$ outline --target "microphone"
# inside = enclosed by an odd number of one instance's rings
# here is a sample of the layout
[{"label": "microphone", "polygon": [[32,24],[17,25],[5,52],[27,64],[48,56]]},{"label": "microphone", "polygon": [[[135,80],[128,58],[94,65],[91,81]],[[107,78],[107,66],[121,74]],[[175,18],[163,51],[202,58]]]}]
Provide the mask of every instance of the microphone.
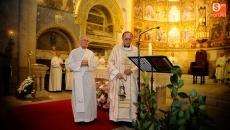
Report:
[{"label": "microphone", "polygon": [[161,27],[158,26],[154,28],[150,28],[146,30],[139,35],[140,36],[144,33],[145,33],[153,29],[159,29]]}]

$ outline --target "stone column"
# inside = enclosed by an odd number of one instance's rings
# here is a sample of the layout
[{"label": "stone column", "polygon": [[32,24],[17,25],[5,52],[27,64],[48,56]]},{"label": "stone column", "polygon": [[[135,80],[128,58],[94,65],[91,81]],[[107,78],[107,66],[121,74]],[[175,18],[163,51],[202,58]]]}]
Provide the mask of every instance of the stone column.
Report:
[{"label": "stone column", "polygon": [[31,63],[34,63],[35,61],[35,55],[34,55],[36,48],[36,25],[37,7],[37,0],[19,0],[19,19],[18,24],[19,28],[18,33],[18,68],[19,66],[18,72],[18,76],[19,82],[22,82],[28,75],[28,60],[27,62],[28,55],[28,51],[32,51],[33,53],[34,54],[30,57],[31,59]]}]

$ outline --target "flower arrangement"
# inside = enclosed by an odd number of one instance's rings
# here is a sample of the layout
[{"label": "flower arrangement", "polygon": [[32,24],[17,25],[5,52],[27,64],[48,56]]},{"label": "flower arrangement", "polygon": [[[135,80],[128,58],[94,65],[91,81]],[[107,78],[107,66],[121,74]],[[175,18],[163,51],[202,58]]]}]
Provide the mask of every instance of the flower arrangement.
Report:
[{"label": "flower arrangement", "polygon": [[96,92],[97,98],[97,105],[98,109],[103,110],[106,112],[109,112],[109,104],[107,100],[108,98],[108,87],[109,81],[105,79],[98,79],[96,83],[96,90],[97,94]]},{"label": "flower arrangement", "polygon": [[20,86],[17,90],[17,97],[19,98],[23,97],[24,99],[24,97],[29,98],[33,98],[30,96],[34,94],[32,93],[35,93],[35,90],[33,90],[33,80],[31,76],[28,76],[27,79],[26,79],[22,82]]}]

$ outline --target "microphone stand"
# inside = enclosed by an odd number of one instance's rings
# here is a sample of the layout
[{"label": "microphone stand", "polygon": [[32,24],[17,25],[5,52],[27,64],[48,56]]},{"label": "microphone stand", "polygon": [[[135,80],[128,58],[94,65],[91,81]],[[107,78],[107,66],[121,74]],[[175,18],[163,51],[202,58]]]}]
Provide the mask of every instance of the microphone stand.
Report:
[{"label": "microphone stand", "polygon": [[[138,69],[139,67],[138,76],[138,92],[140,92],[141,83],[140,82],[140,40],[142,35],[147,32],[153,29],[158,29],[161,27],[155,27],[157,28],[152,28],[148,29],[143,32],[141,32],[138,38],[138,41],[136,43],[138,47]],[[138,96],[138,101],[140,101],[140,96]]]}]

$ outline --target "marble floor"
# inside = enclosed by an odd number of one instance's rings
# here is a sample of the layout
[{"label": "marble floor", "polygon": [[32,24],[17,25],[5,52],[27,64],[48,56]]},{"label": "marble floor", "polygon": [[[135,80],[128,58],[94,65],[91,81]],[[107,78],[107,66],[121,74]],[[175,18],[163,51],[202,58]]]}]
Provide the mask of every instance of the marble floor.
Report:
[{"label": "marble floor", "polygon": [[[188,92],[194,89],[199,93],[202,94],[208,94],[215,98],[216,97],[214,96],[219,97],[221,96],[226,98],[224,102],[226,102],[227,105],[220,107],[214,106],[210,103],[212,105],[207,105],[207,112],[211,114],[209,115],[216,120],[214,126],[218,129],[220,130],[225,129],[230,122],[229,117],[230,119],[230,88],[228,84],[221,83],[217,83],[212,79],[207,79],[205,84],[202,85],[198,84],[192,84],[192,79],[190,76],[186,77],[184,75],[185,81],[185,83],[181,90],[182,91]],[[12,106],[16,106],[30,104],[34,104],[44,102],[48,102],[60,100],[70,99],[71,97],[71,91],[64,91],[64,90],[61,92],[50,92],[48,97],[35,99],[37,98],[32,99],[20,100],[18,99],[13,95],[2,97],[0,97],[0,104],[1,102],[0,111],[0,116],[8,114],[6,109],[10,109]],[[167,89],[166,99],[166,103],[169,104],[171,103],[170,95],[170,91],[171,90]],[[131,128],[125,127],[127,126],[123,126],[121,127],[113,130],[128,130]],[[210,99],[211,100],[210,102],[215,99]]]}]

